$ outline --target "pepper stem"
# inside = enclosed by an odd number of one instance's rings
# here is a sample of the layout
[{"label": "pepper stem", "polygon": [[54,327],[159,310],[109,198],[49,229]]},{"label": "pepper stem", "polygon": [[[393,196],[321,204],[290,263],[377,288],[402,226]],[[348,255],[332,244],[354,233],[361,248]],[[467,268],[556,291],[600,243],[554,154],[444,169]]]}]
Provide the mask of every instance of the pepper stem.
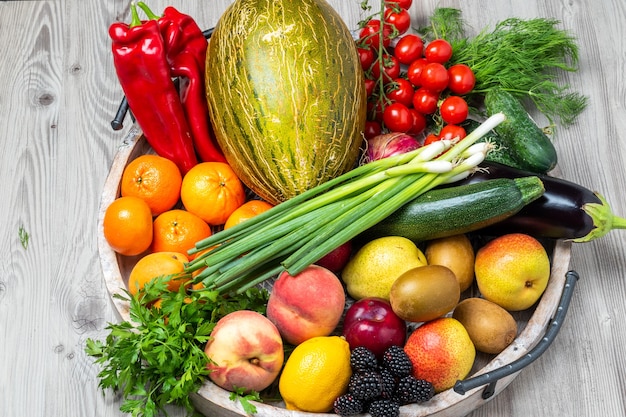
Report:
[{"label": "pepper stem", "polygon": [[131,21],[129,25],[131,27],[133,27],[140,26],[142,23],[139,17],[137,9],[135,2],[131,2]]},{"label": "pepper stem", "polygon": [[148,5],[147,4],[141,1],[140,0],[137,4],[144,12],[150,20],[157,20],[161,17],[157,15],[148,7]]}]

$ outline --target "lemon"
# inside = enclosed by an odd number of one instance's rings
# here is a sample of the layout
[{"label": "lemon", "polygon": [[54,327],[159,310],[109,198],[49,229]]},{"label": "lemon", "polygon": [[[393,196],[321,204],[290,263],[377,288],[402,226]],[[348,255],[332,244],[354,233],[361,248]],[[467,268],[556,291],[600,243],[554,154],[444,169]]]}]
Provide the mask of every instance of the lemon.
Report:
[{"label": "lemon", "polygon": [[279,390],[288,410],[302,411],[320,413],[331,411],[336,398],[346,392],[351,374],[349,344],[343,337],[335,336],[319,336],[307,340],[296,346],[287,360],[279,380]]},{"label": "lemon", "polygon": [[426,257],[420,249],[409,239],[398,236],[387,236],[372,240],[359,249],[356,254],[352,257],[342,272],[341,277],[345,284],[348,294],[357,300],[368,297],[377,297],[389,300],[389,295],[392,284],[399,276],[410,269],[427,265]]}]

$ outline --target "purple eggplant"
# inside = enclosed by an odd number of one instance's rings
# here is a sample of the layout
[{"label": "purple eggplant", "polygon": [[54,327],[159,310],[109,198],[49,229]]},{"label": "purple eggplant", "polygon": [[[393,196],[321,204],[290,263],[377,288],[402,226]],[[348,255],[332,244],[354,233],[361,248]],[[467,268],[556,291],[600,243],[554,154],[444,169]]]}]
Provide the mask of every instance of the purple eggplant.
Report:
[{"label": "purple eggplant", "polygon": [[545,191],[543,196],[528,204],[514,215],[486,229],[485,233],[497,235],[518,232],[525,233],[538,237],[571,240],[575,242],[587,242],[602,237],[612,230],[626,228],[626,219],[615,215],[606,201],[601,195],[573,182],[547,175],[538,175],[504,165],[492,162],[483,162],[477,171],[464,180],[454,184],[473,183],[495,178],[517,178],[532,175],[538,176],[544,183]]}]

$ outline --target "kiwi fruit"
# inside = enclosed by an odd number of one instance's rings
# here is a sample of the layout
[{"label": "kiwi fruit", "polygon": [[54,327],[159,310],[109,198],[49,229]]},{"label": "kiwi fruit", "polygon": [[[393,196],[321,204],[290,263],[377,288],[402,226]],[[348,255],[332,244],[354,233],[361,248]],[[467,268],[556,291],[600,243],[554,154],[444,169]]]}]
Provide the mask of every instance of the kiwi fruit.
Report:
[{"label": "kiwi fruit", "polygon": [[460,299],[460,289],[455,275],[449,268],[439,265],[425,265],[408,270],[399,276],[392,284],[389,300],[393,310],[401,319],[411,322],[423,322],[437,318],[451,311],[456,306]]},{"label": "kiwi fruit", "polygon": [[515,319],[508,311],[496,304],[483,298],[473,297],[462,300],[455,308],[452,317],[461,322],[466,329],[477,350],[489,354],[497,354],[503,351],[514,340],[517,335],[517,324]]}]

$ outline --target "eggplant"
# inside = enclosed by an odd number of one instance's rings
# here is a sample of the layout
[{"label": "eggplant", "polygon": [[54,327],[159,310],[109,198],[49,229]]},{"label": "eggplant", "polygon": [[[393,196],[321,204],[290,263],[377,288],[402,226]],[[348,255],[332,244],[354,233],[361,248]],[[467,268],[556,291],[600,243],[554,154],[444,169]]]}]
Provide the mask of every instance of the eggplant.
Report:
[{"label": "eggplant", "polygon": [[618,216],[614,215],[609,205],[602,195],[573,182],[545,174],[540,175],[497,163],[484,161],[475,172],[465,179],[454,183],[454,185],[474,183],[496,178],[517,178],[533,175],[539,177],[544,184],[545,191],[542,196],[528,204],[515,214],[481,231],[488,234],[497,235],[508,233],[524,233],[543,238],[570,240],[574,242],[587,242],[602,237],[612,230],[626,228],[626,219]]}]

